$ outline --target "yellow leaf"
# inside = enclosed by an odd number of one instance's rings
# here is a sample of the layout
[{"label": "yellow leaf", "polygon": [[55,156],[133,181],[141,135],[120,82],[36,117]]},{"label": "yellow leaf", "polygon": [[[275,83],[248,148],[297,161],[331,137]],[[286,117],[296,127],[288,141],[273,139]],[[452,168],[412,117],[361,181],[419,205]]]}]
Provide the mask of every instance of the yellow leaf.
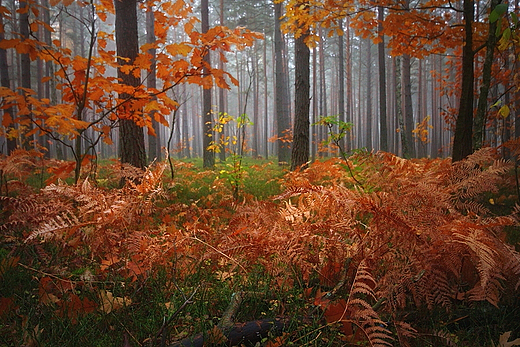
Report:
[{"label": "yellow leaf", "polygon": [[101,304],[99,308],[102,312],[107,314],[113,311],[115,311],[124,307],[131,304],[131,299],[127,297],[114,297],[112,293],[104,290],[100,290]]},{"label": "yellow leaf", "polygon": [[499,114],[504,118],[507,118],[510,114],[510,110],[508,106],[507,105],[503,105],[499,110]]},{"label": "yellow leaf", "polygon": [[160,110],[160,106],[158,102],[155,100],[151,100],[153,101],[148,102],[145,107],[144,111],[148,113],[149,112],[154,111],[158,111]]},{"label": "yellow leaf", "polygon": [[174,56],[178,55],[187,56],[191,51],[192,50],[190,46],[186,44],[182,43],[176,43],[166,46],[166,50],[172,55]]}]

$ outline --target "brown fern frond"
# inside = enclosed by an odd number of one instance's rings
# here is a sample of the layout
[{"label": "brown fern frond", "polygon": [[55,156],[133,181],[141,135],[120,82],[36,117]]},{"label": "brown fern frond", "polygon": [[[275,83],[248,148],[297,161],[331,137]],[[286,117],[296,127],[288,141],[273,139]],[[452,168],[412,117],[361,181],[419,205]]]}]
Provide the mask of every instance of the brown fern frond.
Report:
[{"label": "brown fern frond", "polygon": [[386,323],[383,322],[377,313],[367,301],[371,299],[376,299],[375,293],[373,289],[376,285],[376,281],[371,274],[364,260],[358,266],[350,291],[349,297],[347,301],[346,308],[350,315],[350,321],[358,326],[363,332],[372,346],[393,346],[388,340],[392,340],[392,335],[390,331],[386,329]]}]

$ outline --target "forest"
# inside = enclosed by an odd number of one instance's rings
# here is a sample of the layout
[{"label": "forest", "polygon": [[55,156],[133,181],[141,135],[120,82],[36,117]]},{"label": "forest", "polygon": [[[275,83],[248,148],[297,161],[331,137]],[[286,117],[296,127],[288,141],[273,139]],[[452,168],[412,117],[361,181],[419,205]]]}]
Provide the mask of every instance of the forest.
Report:
[{"label": "forest", "polygon": [[520,346],[520,121],[520,2],[496,0],[247,0],[0,0],[0,346],[268,346]]}]

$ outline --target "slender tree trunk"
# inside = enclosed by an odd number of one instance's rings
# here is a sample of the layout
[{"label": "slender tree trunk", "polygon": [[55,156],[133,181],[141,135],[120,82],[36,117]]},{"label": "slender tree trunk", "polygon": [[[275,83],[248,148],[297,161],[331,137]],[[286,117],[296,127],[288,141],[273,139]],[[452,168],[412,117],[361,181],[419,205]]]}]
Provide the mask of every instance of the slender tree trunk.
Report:
[{"label": "slender tree trunk", "polygon": [[[343,19],[339,23],[340,30],[342,34],[338,38],[338,58],[339,62],[338,67],[339,71],[338,75],[339,83],[339,92],[338,103],[339,113],[338,111],[340,121],[345,122],[347,121],[345,115],[345,69],[344,46],[344,40]],[[341,142],[342,146],[343,146],[342,150],[346,149],[345,143],[347,139],[343,138]]]},{"label": "slender tree trunk", "polygon": [[308,46],[306,45],[305,40],[309,35],[306,32],[295,40],[295,117],[293,135],[293,145],[291,159],[291,171],[305,166],[309,160],[309,111],[310,101],[309,97],[310,89],[310,51]]},{"label": "slender tree trunk", "polygon": [[[132,64],[138,54],[138,40],[136,0],[118,0],[114,2],[116,18],[115,21],[115,33],[116,39],[117,55],[122,58],[129,58],[128,63],[119,58],[119,65]],[[120,120],[120,154],[121,162],[130,164],[138,168],[144,168],[146,164],[146,158],[143,129],[134,122],[132,118],[134,111],[129,106],[127,101],[121,108],[122,115],[124,118]],[[136,87],[140,86],[140,78],[136,77],[131,73],[127,74],[118,69],[118,76],[123,84]],[[125,100],[132,96],[126,94],[121,94],[120,99]]]},{"label": "slender tree trunk", "polygon": [[280,19],[282,15],[282,3],[275,3],[274,7],[275,17],[275,71],[276,89],[275,93],[276,105],[276,112],[278,156],[278,160],[279,164],[289,162],[291,158],[291,152],[290,145],[286,140],[287,133],[290,131],[290,118],[288,104],[288,92],[286,87],[288,78],[284,69],[283,53],[285,46],[280,27]]},{"label": "slender tree trunk", "polygon": [[[473,150],[479,150],[483,145],[488,106],[488,97],[491,81],[491,73],[493,62],[495,46],[498,38],[496,34],[497,24],[498,20],[489,24],[489,29],[488,38],[486,44],[486,52],[482,75],[482,82],[474,124],[473,131]],[[492,0],[490,10],[493,11],[497,5],[501,3],[501,0]]]},{"label": "slender tree trunk", "polygon": [[[203,88],[203,103],[202,108],[203,118],[203,167],[210,168],[214,166],[215,162],[215,157],[214,152],[207,149],[213,139],[213,119],[211,111],[211,88]],[[208,0],[201,0],[201,18],[202,32],[205,33],[209,31],[209,7]],[[205,66],[204,70],[204,74],[208,74],[211,63],[210,54],[208,50],[203,57]]]},{"label": "slender tree trunk", "polygon": [[474,97],[473,93],[474,75],[474,58],[473,45],[472,24],[474,20],[474,0],[464,0],[463,7],[464,19],[465,42],[463,47],[462,68],[462,81],[460,102],[458,114],[456,121],[455,132],[453,141],[452,158],[453,162],[459,161],[465,158],[472,153],[473,105]]},{"label": "slender tree trunk", "polygon": [[406,151],[404,150],[405,146],[403,146],[403,156],[406,158],[413,158],[416,156],[412,133],[414,129],[413,107],[412,100],[411,71],[411,58],[408,54],[404,54],[401,59],[402,63],[402,69],[401,74],[402,80],[401,84],[403,101],[403,106],[404,130],[406,139]]},{"label": "slender tree trunk", "polygon": [[365,40],[367,45],[366,66],[366,100],[366,142],[365,142],[367,150],[370,151],[373,149],[373,131],[372,98],[372,53],[371,55],[372,47],[372,41],[369,39]]},{"label": "slender tree trunk", "polygon": [[394,58],[394,67],[395,73],[394,78],[394,82],[396,94],[395,103],[395,111],[397,122],[399,126],[399,130],[401,142],[401,152],[404,157],[404,153],[408,153],[410,144],[408,143],[408,139],[406,135],[405,129],[405,125],[403,116],[402,97],[402,92],[401,79],[402,81],[401,72],[401,62],[402,58],[398,56]]},{"label": "slender tree trunk", "polygon": [[[29,39],[29,7],[26,0],[20,0],[19,3],[19,16],[20,34],[24,40]],[[21,83],[21,87],[31,89],[31,63],[30,58],[28,53],[20,54]],[[25,138],[23,145],[24,149],[29,149],[33,148],[34,135]],[[29,125],[29,129],[32,129],[34,125],[32,123],[32,114],[27,115],[30,121]],[[22,91],[22,93],[26,93]]]},{"label": "slender tree trunk", "polygon": [[[223,88],[218,88],[218,100],[219,116],[223,115],[226,111],[225,112],[226,106],[226,90]],[[224,0],[220,0],[220,4],[219,5],[220,9],[219,24],[224,27],[225,9],[224,4]],[[220,151],[219,156],[220,161],[226,161],[226,147],[224,143],[223,138],[221,142],[222,143],[222,147]],[[222,125],[222,131],[219,136],[225,137],[228,132],[228,128],[227,125]],[[224,58],[220,57],[219,60],[219,69],[224,71],[225,65]]]},{"label": "slender tree trunk", "polygon": [[[157,111],[151,111],[149,115],[152,121],[152,127],[155,133],[155,137],[152,133],[148,133],[149,161],[153,161],[156,157],[159,161],[161,158],[161,136],[159,123],[156,121],[154,116]],[[148,0],[146,12],[146,39],[147,43],[154,43],[156,39],[154,32],[154,19],[153,1]],[[157,85],[156,80],[156,48],[152,48],[147,51],[151,56],[151,60],[146,81],[147,88],[156,89]],[[171,124],[172,128],[175,124]]]},{"label": "slender tree trunk", "polygon": [[[2,124],[8,124],[7,131],[7,155],[11,154],[16,148],[16,139],[14,136],[10,136],[10,132],[14,131],[14,126],[11,122],[13,115],[14,117],[13,110],[10,106],[9,108],[3,110],[3,115]],[[7,52],[4,48],[0,48],[0,77],[1,81],[0,83],[2,87],[11,88],[10,83],[9,72],[9,68],[7,58]],[[0,28],[4,28],[4,23],[3,19],[4,17],[3,13],[0,13]],[[0,41],[3,41],[5,39],[4,30],[0,30]],[[2,6],[1,0],[0,1],[0,6]]]},{"label": "slender tree trunk", "polygon": [[268,84],[267,65],[267,42],[265,39],[263,42],[263,69],[264,91],[264,132],[263,141],[265,146],[264,151],[264,155],[266,160],[268,159],[269,151],[269,140],[268,142],[269,134],[269,126],[268,128],[269,123],[268,102]]},{"label": "slender tree trunk", "polygon": [[388,139],[387,118],[386,73],[386,57],[384,36],[382,32],[383,31],[384,9],[381,5],[378,8],[378,30],[381,40],[378,44],[378,52],[379,86],[379,107],[380,115],[379,113],[380,133],[380,149],[383,151],[388,151]]}]

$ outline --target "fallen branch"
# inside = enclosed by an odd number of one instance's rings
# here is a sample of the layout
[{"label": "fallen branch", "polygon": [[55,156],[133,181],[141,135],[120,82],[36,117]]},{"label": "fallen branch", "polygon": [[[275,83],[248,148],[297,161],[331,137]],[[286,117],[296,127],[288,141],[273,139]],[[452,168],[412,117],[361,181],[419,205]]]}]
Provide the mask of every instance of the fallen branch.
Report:
[{"label": "fallen branch", "polygon": [[282,332],[288,325],[290,318],[284,317],[277,317],[279,318],[264,319],[234,324],[230,327],[220,328],[216,326],[211,330],[184,339],[168,346],[169,347],[198,347],[222,344],[228,346],[235,346],[245,342],[253,344],[260,341],[271,333],[273,335],[281,335]]}]

